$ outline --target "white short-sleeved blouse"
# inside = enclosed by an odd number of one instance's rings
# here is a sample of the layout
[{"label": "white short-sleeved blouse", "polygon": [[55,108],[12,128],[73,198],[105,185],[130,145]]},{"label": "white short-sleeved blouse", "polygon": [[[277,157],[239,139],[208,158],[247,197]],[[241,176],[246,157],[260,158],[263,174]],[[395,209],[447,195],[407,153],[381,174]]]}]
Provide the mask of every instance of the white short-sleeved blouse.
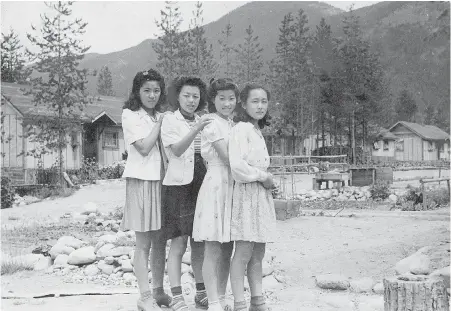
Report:
[{"label": "white short-sleeved blouse", "polygon": [[201,154],[202,158],[206,160],[210,164],[214,163],[223,164],[216,150],[213,145],[213,143],[222,139],[228,144],[230,132],[233,125],[233,121],[224,119],[214,113],[210,114],[210,115],[214,120],[203,129],[201,137]]},{"label": "white short-sleeved blouse", "polygon": [[124,134],[124,139],[128,155],[124,171],[122,177],[126,177],[135,178],[143,180],[160,180],[161,157],[157,143],[151,150],[148,155],[144,156],[137,150],[133,143],[148,136],[153,129],[159,117],[159,113],[156,114],[156,119],[153,120],[144,109],[140,108],[139,110],[135,111],[124,109],[122,115],[122,126]]}]

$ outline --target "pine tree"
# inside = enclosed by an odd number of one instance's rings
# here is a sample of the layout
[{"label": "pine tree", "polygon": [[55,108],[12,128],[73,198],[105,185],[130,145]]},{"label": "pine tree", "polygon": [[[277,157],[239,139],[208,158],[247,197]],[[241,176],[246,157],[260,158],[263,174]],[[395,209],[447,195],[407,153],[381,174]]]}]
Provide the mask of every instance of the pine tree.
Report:
[{"label": "pine tree", "polygon": [[22,83],[26,77],[23,70],[25,62],[24,55],[22,51],[23,46],[20,43],[17,33],[11,28],[8,34],[2,34],[1,49],[1,82],[11,82]]},{"label": "pine tree", "polygon": [[110,96],[114,96],[115,94],[113,90],[113,86],[112,75],[108,67],[109,66],[104,66],[100,69],[99,73],[97,85],[97,91],[99,95]]},{"label": "pine tree", "polygon": [[81,37],[85,32],[87,24],[80,19],[70,20],[72,13],[70,9],[72,2],[60,2],[46,3],[56,16],[41,15],[42,27],[39,32],[32,26],[33,31],[38,32],[35,36],[27,34],[28,39],[39,51],[35,53],[26,50],[35,62],[33,69],[38,72],[40,77],[31,78],[31,87],[26,91],[25,95],[32,95],[34,105],[45,112],[44,116],[34,118],[26,125],[26,134],[32,142],[37,142],[41,147],[31,151],[28,155],[39,156],[45,153],[58,151],[57,159],[59,166],[60,187],[64,187],[63,169],[64,165],[63,150],[67,147],[69,133],[80,128],[80,113],[89,101],[86,91],[87,81],[87,70],[78,69],[80,62],[89,48],[81,45]]},{"label": "pine tree", "polygon": [[180,32],[180,27],[182,20],[177,3],[178,2],[166,1],[165,10],[160,10],[161,16],[160,21],[156,21],[157,26],[161,32],[160,36],[158,36],[159,42],[153,43],[152,46],[156,53],[158,62],[156,67],[161,70],[161,74],[167,78],[170,82],[176,76],[181,74],[182,69],[179,67],[184,63],[185,57],[182,47],[186,46],[184,41],[184,37]]},{"label": "pine tree", "polygon": [[408,90],[404,89],[400,93],[398,97],[398,100],[396,104],[395,109],[397,116],[397,121],[402,121],[415,122],[415,114],[417,113],[418,109],[417,105],[411,94],[410,94]]},{"label": "pine tree", "polygon": [[239,44],[234,50],[236,54],[236,63],[234,69],[237,75],[237,79],[239,83],[244,83],[248,82],[261,80],[263,78],[261,72],[263,65],[262,55],[263,49],[260,45],[259,41],[258,36],[254,36],[252,27],[250,24],[249,27],[245,30],[246,34],[243,44]]},{"label": "pine tree", "polygon": [[198,1],[195,6],[196,9],[193,13],[193,18],[191,21],[190,28],[186,35],[187,41],[185,45],[188,49],[188,57],[181,58],[188,67],[188,74],[195,75],[207,80],[213,76],[217,68],[213,55],[213,51],[212,44],[208,45],[205,36],[205,31],[202,26],[203,20],[202,14],[203,16],[202,3]]},{"label": "pine tree", "polygon": [[225,77],[229,77],[232,78],[232,72],[231,68],[232,68],[231,55],[233,51],[233,47],[231,45],[231,41],[230,43],[232,32],[232,27],[230,23],[228,23],[225,28],[221,31],[222,39],[219,39],[218,42],[221,48],[220,51],[220,57],[223,61],[221,65],[222,66],[224,71]]}]

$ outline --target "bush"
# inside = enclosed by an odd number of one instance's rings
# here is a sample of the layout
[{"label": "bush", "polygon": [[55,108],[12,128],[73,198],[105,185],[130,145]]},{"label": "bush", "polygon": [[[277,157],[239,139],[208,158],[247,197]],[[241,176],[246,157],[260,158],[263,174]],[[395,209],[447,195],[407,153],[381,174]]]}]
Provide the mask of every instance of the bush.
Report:
[{"label": "bush", "polygon": [[3,209],[12,207],[13,203],[14,203],[15,191],[13,187],[12,186],[10,178],[2,175],[1,180],[1,208]]},{"label": "bush", "polygon": [[372,199],[375,200],[384,200],[389,197],[390,193],[390,187],[388,182],[378,180],[376,183],[371,186],[369,190],[371,194]]},{"label": "bush", "polygon": [[424,190],[424,194],[419,187],[413,187],[409,185],[408,187],[408,191],[401,201],[401,210],[406,211],[412,211],[431,210],[448,205],[450,201],[447,191],[443,189]]},{"label": "bush", "polygon": [[116,179],[121,178],[122,175],[125,167],[125,164],[122,162],[118,162],[111,165],[103,167],[98,170],[98,175],[100,179]]},{"label": "bush", "polygon": [[42,199],[48,198],[51,197],[67,197],[71,195],[76,191],[74,188],[69,188],[53,187],[49,186],[51,187],[44,187],[37,190],[34,194],[37,198]]}]

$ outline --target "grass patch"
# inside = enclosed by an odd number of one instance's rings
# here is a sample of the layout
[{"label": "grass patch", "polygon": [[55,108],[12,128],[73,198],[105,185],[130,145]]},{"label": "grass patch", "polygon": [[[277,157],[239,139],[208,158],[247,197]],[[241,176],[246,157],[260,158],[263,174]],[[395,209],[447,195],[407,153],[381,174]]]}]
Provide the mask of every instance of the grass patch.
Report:
[{"label": "grass patch", "polygon": [[8,256],[2,255],[1,270],[1,275],[6,275],[13,274],[20,271],[33,270],[33,267],[15,258],[10,257]]}]

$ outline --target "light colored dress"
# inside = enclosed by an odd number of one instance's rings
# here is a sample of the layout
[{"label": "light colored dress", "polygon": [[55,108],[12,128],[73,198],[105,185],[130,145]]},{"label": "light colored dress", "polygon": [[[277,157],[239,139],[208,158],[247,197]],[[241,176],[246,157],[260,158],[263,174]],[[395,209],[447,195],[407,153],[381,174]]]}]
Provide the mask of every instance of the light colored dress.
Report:
[{"label": "light colored dress", "polygon": [[230,167],[222,161],[212,143],[222,140],[228,145],[229,135],[233,125],[233,121],[224,119],[216,114],[210,114],[215,120],[203,129],[201,139],[201,154],[203,158],[207,163],[207,172],[198,195],[194,220],[193,231],[193,237],[195,241],[217,241],[223,243],[230,242],[230,231],[231,211],[233,184],[233,179],[231,175]]},{"label": "light colored dress", "polygon": [[231,241],[247,241],[263,243],[274,241],[276,226],[276,218],[273,200],[271,190],[264,188],[261,182],[267,178],[267,169],[270,163],[270,160],[265,141],[260,130],[254,127],[254,125],[248,122],[239,122],[231,131],[229,142],[229,158],[233,179],[235,180],[232,203],[231,236]]}]

